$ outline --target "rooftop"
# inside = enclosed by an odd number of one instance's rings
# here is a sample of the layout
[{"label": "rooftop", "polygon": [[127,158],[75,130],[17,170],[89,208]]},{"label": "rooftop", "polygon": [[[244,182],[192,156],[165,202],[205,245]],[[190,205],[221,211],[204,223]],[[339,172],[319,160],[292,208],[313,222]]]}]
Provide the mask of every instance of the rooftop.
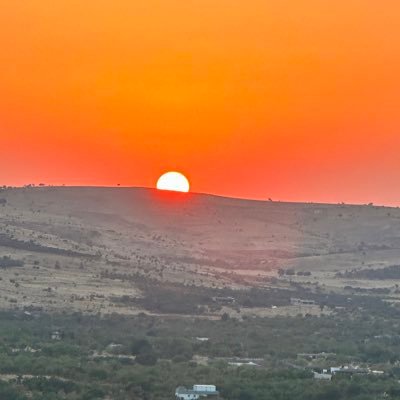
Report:
[{"label": "rooftop", "polygon": [[216,391],[205,390],[201,390],[187,389],[186,387],[180,386],[175,390],[176,395],[183,394],[195,394],[203,396],[214,395],[218,395],[219,393],[219,391],[215,390]]}]

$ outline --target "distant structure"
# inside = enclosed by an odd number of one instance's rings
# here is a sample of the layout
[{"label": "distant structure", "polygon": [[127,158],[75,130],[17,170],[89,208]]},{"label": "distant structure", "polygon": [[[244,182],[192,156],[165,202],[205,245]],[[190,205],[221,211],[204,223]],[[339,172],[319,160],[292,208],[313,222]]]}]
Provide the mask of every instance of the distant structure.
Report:
[{"label": "distant structure", "polygon": [[55,330],[53,331],[52,331],[51,335],[51,339],[54,340],[61,340],[63,337],[63,332],[59,330]]},{"label": "distant structure", "polygon": [[231,297],[212,297],[212,300],[217,303],[224,304],[234,304],[235,302],[235,298]]},{"label": "distant structure", "polygon": [[188,389],[185,387],[181,386],[176,389],[175,394],[176,399],[183,400],[196,400],[200,398],[204,398],[216,396],[219,396],[219,392],[216,389],[216,385],[209,385],[195,384],[192,389]]},{"label": "distant structure", "polygon": [[209,338],[207,337],[196,337],[196,340],[202,342],[208,342],[209,340]]},{"label": "distant structure", "polygon": [[359,368],[357,365],[356,367],[350,366],[341,366],[339,367],[331,367],[329,372],[333,375],[338,374],[351,374],[349,375],[358,374],[367,374],[371,371],[367,368]]},{"label": "distant structure", "polygon": [[347,375],[349,376],[365,374],[365,375],[369,374],[378,375],[383,375],[386,373],[381,370],[372,370],[368,367],[366,368],[362,368],[358,366],[346,365],[336,367],[332,367],[325,369],[321,371],[313,371],[314,379],[321,380],[332,380],[335,375]]},{"label": "distant structure", "polygon": [[294,298],[290,298],[290,301],[291,305],[301,306],[302,305],[314,305],[316,304],[314,300],[304,299]]},{"label": "distant structure", "polygon": [[333,357],[337,354],[335,353],[328,353],[322,352],[320,353],[298,353],[297,356],[299,358],[304,358],[310,360],[322,359],[326,359],[330,357]]},{"label": "distant structure", "polygon": [[260,365],[252,361],[248,361],[246,362],[228,362],[228,365],[239,367],[243,366],[256,367],[260,367]]},{"label": "distant structure", "polygon": [[313,371],[314,379],[319,380],[332,380],[332,374],[328,373],[325,369],[322,373],[314,372]]}]

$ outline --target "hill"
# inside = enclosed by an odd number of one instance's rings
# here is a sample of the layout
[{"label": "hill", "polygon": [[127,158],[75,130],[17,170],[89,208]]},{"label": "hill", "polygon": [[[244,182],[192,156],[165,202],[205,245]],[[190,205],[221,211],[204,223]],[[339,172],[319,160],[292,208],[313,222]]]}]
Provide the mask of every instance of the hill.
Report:
[{"label": "hill", "polygon": [[400,209],[368,205],[331,205],[242,200],[201,194],[181,194],[141,188],[35,187],[30,188],[7,188],[0,191],[0,254],[1,258],[0,307],[38,307],[96,312],[137,312],[139,308],[126,304],[115,304],[114,298],[140,298],[143,294],[143,282],[161,283],[165,285],[192,285],[205,288],[288,287],[293,282],[306,285],[316,284],[325,285],[326,290],[343,290],[348,286],[362,288],[391,288],[396,282],[387,279],[371,280],[371,274],[354,274],[358,270],[390,268],[400,263]]}]

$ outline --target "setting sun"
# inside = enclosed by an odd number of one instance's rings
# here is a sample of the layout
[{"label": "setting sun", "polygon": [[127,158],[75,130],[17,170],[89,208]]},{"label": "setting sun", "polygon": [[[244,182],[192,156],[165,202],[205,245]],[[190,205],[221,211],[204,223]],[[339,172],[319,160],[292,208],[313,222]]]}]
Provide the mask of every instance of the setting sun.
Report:
[{"label": "setting sun", "polygon": [[188,179],[182,174],[178,172],[167,172],[158,179],[156,187],[160,190],[165,190],[181,192],[189,192],[190,185]]}]

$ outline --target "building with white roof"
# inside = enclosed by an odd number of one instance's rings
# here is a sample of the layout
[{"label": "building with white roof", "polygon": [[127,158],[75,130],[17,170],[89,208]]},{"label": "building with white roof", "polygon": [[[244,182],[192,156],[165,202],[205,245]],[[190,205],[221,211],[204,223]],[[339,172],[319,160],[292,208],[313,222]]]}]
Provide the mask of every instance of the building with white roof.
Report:
[{"label": "building with white roof", "polygon": [[219,392],[216,390],[216,386],[214,385],[195,384],[192,389],[188,389],[182,386],[178,387],[175,392],[176,399],[185,400],[196,400],[202,397],[207,398],[205,397],[212,396],[218,396]]}]

